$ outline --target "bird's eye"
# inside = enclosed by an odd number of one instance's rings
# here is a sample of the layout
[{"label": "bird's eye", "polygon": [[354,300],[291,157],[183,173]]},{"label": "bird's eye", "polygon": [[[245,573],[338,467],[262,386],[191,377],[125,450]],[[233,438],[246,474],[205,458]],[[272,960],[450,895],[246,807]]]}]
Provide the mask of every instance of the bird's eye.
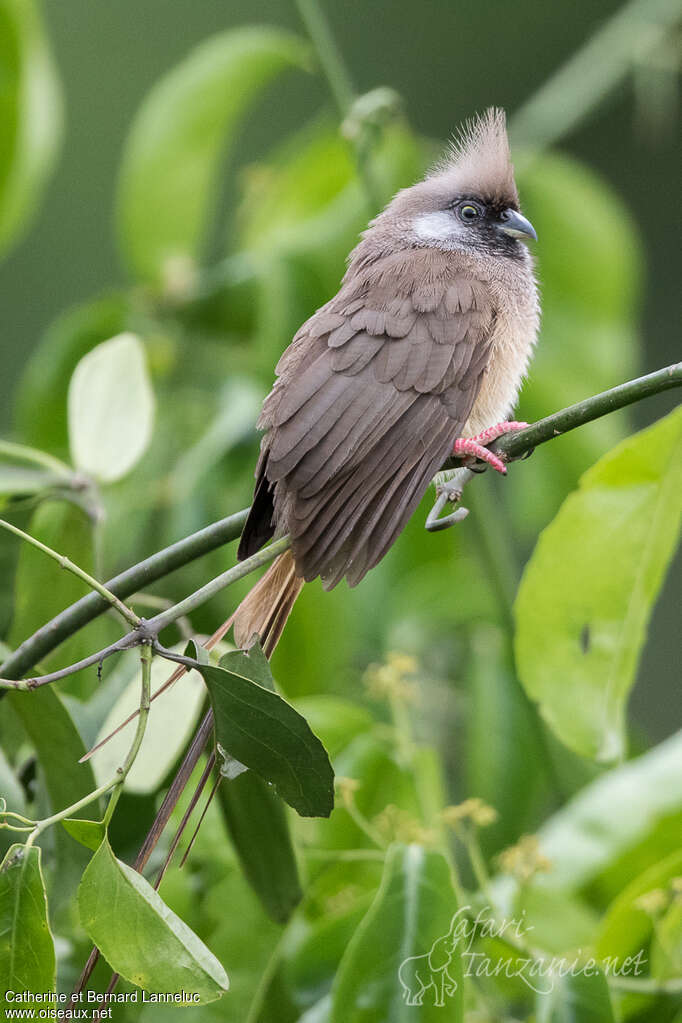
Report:
[{"label": "bird's eye", "polygon": [[461,206],[459,210],[461,219],[467,222],[473,221],[480,216],[480,211],[478,207],[471,203],[466,203]]}]

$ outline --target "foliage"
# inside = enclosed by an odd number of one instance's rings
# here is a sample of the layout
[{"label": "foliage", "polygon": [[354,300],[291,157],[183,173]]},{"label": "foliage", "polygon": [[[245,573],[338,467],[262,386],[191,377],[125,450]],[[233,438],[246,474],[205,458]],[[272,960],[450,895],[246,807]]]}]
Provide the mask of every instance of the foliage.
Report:
[{"label": "foliage", "polygon": [[[543,447],[505,480],[475,482],[469,521],[446,533],[425,533],[426,502],[394,548],[356,591],[306,586],[270,667],[258,646],[243,654],[220,643],[210,658],[202,640],[228,617],[251,578],[169,624],[164,653],[194,669],[149,703],[172,670],[164,658],[131,649],[34,692],[12,691],[0,703],[0,845],[0,962],[17,990],[49,990],[55,982],[55,937],[59,939],[58,991],[71,989],[94,941],[104,955],[89,984],[102,993],[115,970],[122,990],[197,994],[196,1020],[301,1023],[431,1020],[672,1021],[680,985],[681,733],[646,751],[626,720],[625,706],[679,528],[680,412],[632,436],[627,413],[611,416]],[[0,500],[5,518],[101,580],[249,500],[257,447],[253,422],[279,355],[297,327],[338,286],[347,253],[372,213],[362,182],[369,178],[384,199],[422,173],[438,147],[415,133],[399,112],[367,127],[370,153],[344,139],[326,111],[241,173],[220,263],[208,267],[208,231],[220,205],[219,176],[226,151],[239,163],[238,133],[262,89],[280,74],[310,72],[308,44],[275,28],[222,33],[190,53],[147,96],[124,145],[115,206],[116,229],[132,285],[67,312],[49,328],[27,366],[17,398],[15,441],[0,443]],[[638,359],[635,319],[641,274],[639,244],[626,210],[610,188],[585,166],[554,152],[529,155],[518,176],[525,207],[541,237],[538,259],[545,314],[542,344],[518,413],[529,421],[634,374]],[[0,3],[1,55],[14,83],[0,107],[12,143],[0,153],[0,246],[24,228],[49,166],[57,129],[31,134],[37,106],[58,95],[32,3]],[[89,588],[34,547],[2,534],[2,657]],[[156,849],[149,881],[130,867],[201,715],[210,706],[215,719],[216,754],[196,765],[187,792],[213,777],[218,797],[201,796],[204,819],[185,865],[159,871],[188,805],[184,796]],[[162,613],[225,569],[228,555],[221,549],[129,601],[139,615]],[[34,670],[38,674],[79,660],[119,639],[121,626],[110,613],[74,635]],[[167,1018],[165,1004],[117,1005],[119,1019],[150,1023]],[[579,964],[568,978],[551,972],[553,955]],[[130,717],[128,723],[83,764],[82,755]],[[643,972],[614,969],[641,951]],[[38,76],[26,103],[25,76]],[[575,243],[589,227],[589,246]]]}]

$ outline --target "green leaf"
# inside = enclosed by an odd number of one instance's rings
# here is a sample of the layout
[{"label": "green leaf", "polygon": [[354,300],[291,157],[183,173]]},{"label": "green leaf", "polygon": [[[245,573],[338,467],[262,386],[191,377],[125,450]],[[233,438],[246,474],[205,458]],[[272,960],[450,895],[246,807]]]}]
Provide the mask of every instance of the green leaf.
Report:
[{"label": "green leaf", "polygon": [[302,896],[296,859],[292,843],[284,804],[267,783],[252,771],[247,771],[235,778],[222,781],[218,790],[219,802],[228,831],[245,876],[260,899],[269,916],[278,923],[286,923]]},{"label": "green leaf", "polygon": [[541,851],[551,862],[553,869],[543,877],[542,884],[565,890],[584,888],[609,866],[652,833],[659,823],[682,809],[682,731],[673,736],[642,756],[609,771],[590,784],[547,821],[538,832]]},{"label": "green leaf", "polygon": [[83,820],[72,818],[65,818],[61,823],[68,834],[78,842],[85,847],[95,851],[99,848],[105,836],[105,829],[102,821]]},{"label": "green leaf", "polygon": [[585,966],[584,971],[564,976],[557,975],[545,978],[545,982],[551,983],[551,990],[546,994],[539,994],[537,1001],[537,1023],[615,1023],[606,977],[591,964]]},{"label": "green leaf", "polygon": [[221,660],[220,667],[201,665],[198,669],[205,679],[213,708],[217,741],[229,754],[274,786],[281,797],[303,816],[329,816],[333,807],[333,773],[326,751],[301,715],[274,691],[274,685],[267,660],[256,645],[248,654],[237,651],[226,654]]},{"label": "green leaf", "polygon": [[198,995],[202,1004],[220,998],[229,986],[228,977],[217,959],[190,928],[168,908],[159,895],[140,874],[116,858],[106,839],[93,857],[84,874],[77,894],[81,924],[113,969],[133,984],[146,990],[161,993],[185,993]]},{"label": "green leaf", "polygon": [[[528,381],[524,385],[516,418],[532,421],[609,387],[617,381],[636,376],[639,368],[638,308],[643,286],[644,247],[631,213],[611,182],[601,178],[593,169],[561,152],[533,154],[525,167],[522,153],[514,153],[523,208],[536,228],[540,242],[534,249],[542,293],[542,329]],[[578,475],[631,431],[631,409],[625,409],[576,430],[526,463],[523,473],[511,473],[505,490],[518,535],[529,543],[534,543],[538,532],[554,515]]]},{"label": "green leaf", "polygon": [[539,749],[527,702],[516,679],[510,638],[500,630],[489,626],[477,626],[471,635],[470,689],[471,710],[468,717],[466,766],[468,791],[495,808],[499,816],[498,821],[480,833],[480,840],[485,853],[494,852],[514,842],[522,832],[543,777],[538,765],[544,753]]},{"label": "green leaf", "polygon": [[622,890],[609,907],[600,927],[595,946],[598,958],[617,957],[621,959],[647,945],[652,930],[652,917],[637,904],[639,897],[655,889],[665,888],[674,877],[682,875],[682,850],[679,850],[646,870],[634,879]]},{"label": "green leaf", "polygon": [[332,990],[331,1023],[372,1023],[443,1020],[453,1023],[463,1020],[463,983],[461,954],[455,934],[457,905],[447,861],[440,853],[415,845],[394,845],[388,851],[381,886],[369,910],[349,943],[340,965]]},{"label": "green leaf", "polygon": [[275,75],[289,66],[305,67],[307,49],[297,37],[276,28],[249,27],[218,34],[192,51],[188,57],[155,85],[138,114],[125,149],[119,184],[119,235],[123,252],[134,274],[156,282],[167,281],[174,267],[197,264],[206,230],[215,206],[218,178],[227,148],[233,139],[239,123],[256,95]]},{"label": "green leaf", "polygon": [[651,973],[655,978],[679,980],[682,974],[682,900],[678,893],[676,898],[672,900],[668,908],[657,924],[651,950]]},{"label": "green leaf", "polygon": [[[5,698],[19,718],[35,749],[52,811],[57,812],[84,797],[96,787],[94,778],[90,765],[77,763],[85,751],[82,740],[59,694],[53,687],[46,686],[29,693],[19,692],[8,693]],[[75,889],[86,860],[61,829],[54,829],[56,848],[56,883],[49,891],[53,910],[61,903],[66,901]],[[92,805],[81,812],[92,812]]]},{"label": "green leaf", "polygon": [[61,133],[62,117],[61,93],[37,7],[32,0],[0,0],[0,79],[3,85],[0,100],[0,230],[0,254],[4,254],[26,229],[35,210],[54,162]]},{"label": "green leaf", "polygon": [[[202,679],[196,671],[190,671],[182,676],[156,699],[152,701],[145,734],[136,759],[124,783],[125,791],[137,794],[153,793],[158,789],[182,752],[194,731],[206,694]],[[124,759],[131,746],[137,725],[136,716],[90,758],[97,782],[101,784],[111,778]],[[97,742],[102,740],[139,709],[141,688],[139,668],[109,712],[98,733]],[[173,672],[173,665],[163,658],[154,658],[151,669],[151,689],[152,695]],[[181,643],[171,649],[180,652],[186,644]]]},{"label": "green leaf", "polygon": [[151,438],[154,415],[154,398],[148,375],[144,347],[134,334],[124,333],[100,344],[80,360],[69,385],[68,404],[69,434],[72,457],[77,468],[103,482],[109,483],[119,479],[131,470],[146,450]]},{"label": "green leaf", "polygon": [[56,974],[54,945],[48,919],[46,894],[41,867],[41,849],[35,846],[28,849],[16,843],[8,851],[0,867],[0,972],[3,994],[9,990],[16,992],[51,992],[55,990]]},{"label": "green leaf", "polygon": [[79,360],[98,344],[122,332],[126,327],[128,304],[125,296],[113,294],[67,311],[48,327],[35,350],[28,359],[15,401],[18,426],[22,438],[37,447],[64,456],[68,454],[67,399],[69,381]]},{"label": "green leaf", "polygon": [[[54,616],[84,595],[91,592],[90,587],[72,574],[62,569],[42,552],[21,541],[15,583],[15,601],[10,643],[14,648]],[[40,505],[24,528],[34,537],[70,559],[90,573],[94,573],[93,522],[81,508],[71,503],[49,501]],[[119,637],[120,632],[112,618],[105,616],[93,622],[80,632],[64,641],[55,652],[46,658],[43,665],[45,671],[75,662]],[[63,683],[64,690],[74,695],[89,693],[96,683],[98,671],[94,668],[74,675]]]},{"label": "green leaf", "polygon": [[682,408],[620,444],[583,475],[578,490],[567,498],[553,522],[545,529],[525,570],[515,605],[517,665],[522,682],[559,738],[577,753],[610,761],[625,754],[625,703],[634,680],[650,614],[676,546],[682,509]]}]

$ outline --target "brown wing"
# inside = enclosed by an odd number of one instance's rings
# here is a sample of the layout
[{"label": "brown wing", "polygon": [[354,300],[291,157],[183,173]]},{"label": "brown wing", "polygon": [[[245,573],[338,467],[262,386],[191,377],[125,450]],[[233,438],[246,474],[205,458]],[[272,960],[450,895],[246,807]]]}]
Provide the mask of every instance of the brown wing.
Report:
[{"label": "brown wing", "polygon": [[362,281],[362,294],[347,285],[302,328],[277,365],[278,380],[265,403],[259,425],[265,428],[254,504],[240,544],[239,557],[248,556],[277,531],[290,533],[297,573],[308,581],[320,575],[326,589],[335,586],[344,575],[353,586],[380,560],[397,537],[446,458],[469,415],[488,361],[494,317],[493,303],[485,285],[442,266],[440,272],[427,275],[408,265],[404,253],[401,259],[375,269],[370,280]]}]

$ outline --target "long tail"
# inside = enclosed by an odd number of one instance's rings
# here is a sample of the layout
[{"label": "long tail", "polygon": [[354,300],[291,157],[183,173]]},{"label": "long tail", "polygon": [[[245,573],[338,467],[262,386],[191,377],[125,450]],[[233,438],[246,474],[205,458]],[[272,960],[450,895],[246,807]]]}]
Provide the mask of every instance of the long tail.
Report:
[{"label": "long tail", "polygon": [[269,658],[274,650],[305,580],[296,576],[294,559],[290,551],[286,551],[277,557],[263,577],[257,582],[238,607],[234,615],[234,635],[236,646],[247,649],[255,635],[259,636],[265,654]]}]

